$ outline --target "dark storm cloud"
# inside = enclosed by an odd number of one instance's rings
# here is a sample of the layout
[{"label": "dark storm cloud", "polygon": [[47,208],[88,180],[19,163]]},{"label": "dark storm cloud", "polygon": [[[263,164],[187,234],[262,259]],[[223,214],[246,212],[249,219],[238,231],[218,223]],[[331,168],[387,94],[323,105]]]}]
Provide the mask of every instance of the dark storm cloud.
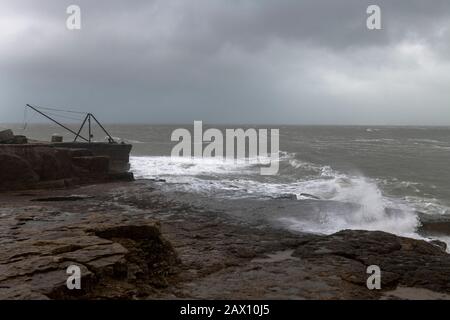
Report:
[{"label": "dark storm cloud", "polygon": [[[24,103],[56,105],[79,110],[90,110],[111,122],[190,122],[196,119],[208,122],[287,123],[415,123],[432,124],[449,123],[450,115],[448,82],[450,78],[449,44],[450,36],[450,2],[437,0],[432,3],[418,0],[400,1],[331,0],[277,1],[260,0],[146,1],[18,1],[11,3],[0,0],[0,84],[3,89],[0,95],[0,122],[20,120]],[[82,31],[68,31],[65,27],[66,7],[76,3],[82,8]],[[366,27],[366,9],[369,4],[379,4],[382,10],[383,31],[369,31]]]}]

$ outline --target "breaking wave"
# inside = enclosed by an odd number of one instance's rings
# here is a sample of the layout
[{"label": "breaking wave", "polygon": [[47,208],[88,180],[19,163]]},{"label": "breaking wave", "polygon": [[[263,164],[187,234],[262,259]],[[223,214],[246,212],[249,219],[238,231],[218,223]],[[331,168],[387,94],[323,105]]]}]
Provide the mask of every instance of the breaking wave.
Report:
[{"label": "breaking wave", "polygon": [[260,164],[255,159],[248,161],[243,160],[231,161],[214,158],[204,158],[138,157],[131,157],[131,165],[136,177],[141,179],[162,178],[169,182],[163,187],[184,191],[202,194],[206,196],[233,199],[242,199],[249,198],[269,201],[285,197],[294,200],[303,200],[316,201],[319,209],[322,202],[332,203],[333,202],[354,204],[353,209],[342,212],[337,209],[318,210],[318,219],[304,219],[301,215],[281,217],[279,221],[287,228],[298,231],[329,234],[345,229],[379,230],[411,237],[419,237],[415,232],[420,223],[413,205],[405,200],[384,195],[376,181],[363,176],[346,174],[334,170],[329,166],[322,166],[297,159],[294,153],[280,152],[280,175],[265,177],[259,175]]}]

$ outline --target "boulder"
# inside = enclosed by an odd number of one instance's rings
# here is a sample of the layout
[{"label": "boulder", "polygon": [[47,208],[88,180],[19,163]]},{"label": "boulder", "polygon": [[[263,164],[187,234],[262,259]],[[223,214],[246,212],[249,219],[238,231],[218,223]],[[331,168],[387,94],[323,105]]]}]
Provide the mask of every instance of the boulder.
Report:
[{"label": "boulder", "polygon": [[28,140],[26,136],[20,135],[15,135],[13,139],[13,143],[16,144],[27,144],[28,142]]},{"label": "boulder", "polygon": [[14,135],[12,131],[13,130],[8,129],[6,130],[0,131],[0,143],[6,143],[14,139]]},{"label": "boulder", "polygon": [[343,280],[364,286],[367,278],[365,271],[368,266],[375,265],[380,267],[382,274],[382,280],[384,287],[394,287],[398,285],[408,287],[419,287],[438,292],[450,292],[450,257],[445,251],[443,247],[420,240],[406,238],[379,231],[345,230],[310,242],[296,249],[293,256],[325,265],[335,268],[335,273]]}]

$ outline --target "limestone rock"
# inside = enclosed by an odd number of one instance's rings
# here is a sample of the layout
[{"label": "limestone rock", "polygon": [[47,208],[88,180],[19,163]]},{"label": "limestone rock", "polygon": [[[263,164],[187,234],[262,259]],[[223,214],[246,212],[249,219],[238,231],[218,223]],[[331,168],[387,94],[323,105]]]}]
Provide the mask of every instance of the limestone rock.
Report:
[{"label": "limestone rock", "polygon": [[[65,231],[59,231],[55,234],[50,230],[43,228],[36,234],[28,233],[29,240],[4,245],[3,250],[0,254],[0,299],[71,299],[93,297],[99,297],[104,288],[113,284],[128,287],[136,287],[136,281],[145,286],[159,287],[163,284],[167,285],[165,278],[165,272],[178,262],[176,254],[171,246],[161,235],[157,225],[144,222],[138,225],[118,224],[111,223],[98,225],[99,230],[93,222],[88,224],[78,224],[73,226]],[[70,265],[78,266],[81,270],[82,290],[69,290],[65,284],[68,278],[67,269]],[[107,295],[124,294],[119,292],[110,291]],[[64,223],[68,228],[73,221],[69,220]],[[72,228],[76,228],[77,232],[73,233]],[[52,224],[47,224],[48,229]]]},{"label": "limestone rock", "polygon": [[[370,265],[377,265],[381,268],[384,285],[391,286],[401,285],[414,287],[415,286],[441,292],[450,292],[450,256],[441,248],[425,241],[400,237],[388,233],[375,231],[345,230],[311,242],[297,248],[293,255],[300,258],[323,262],[335,267],[342,278],[348,281],[364,284],[366,277],[363,271]],[[352,278],[352,275],[359,275],[359,278]]]},{"label": "limestone rock", "polygon": [[0,143],[5,143],[14,139],[14,135],[12,131],[13,130],[8,129],[6,130],[0,131]]},{"label": "limestone rock", "polygon": [[0,184],[15,182],[13,183],[22,182],[34,182],[38,181],[38,176],[36,172],[32,168],[28,162],[22,158],[13,154],[0,153]]},{"label": "limestone rock", "polygon": [[72,160],[74,164],[74,165],[87,170],[92,173],[105,173],[109,172],[109,158],[105,156],[84,156],[82,157],[73,157]]}]

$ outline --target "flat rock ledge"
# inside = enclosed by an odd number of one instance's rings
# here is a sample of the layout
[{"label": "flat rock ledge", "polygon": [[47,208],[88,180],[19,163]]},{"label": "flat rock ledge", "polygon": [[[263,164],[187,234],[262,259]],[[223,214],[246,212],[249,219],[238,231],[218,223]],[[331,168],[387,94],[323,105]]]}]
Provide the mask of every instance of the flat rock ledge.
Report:
[{"label": "flat rock ledge", "polygon": [[[21,239],[14,243],[10,242],[3,243],[0,255],[0,299],[68,299],[137,298],[148,295],[153,289],[167,286],[166,275],[172,273],[172,267],[178,263],[178,259],[172,247],[161,235],[158,224],[146,222],[136,225],[123,224],[117,225],[105,223],[97,225],[93,229],[90,225],[66,226],[60,230],[43,230],[29,239]],[[65,272],[70,265],[77,265],[81,271],[81,290],[68,290],[66,281],[70,275]]]},{"label": "flat rock ledge", "polygon": [[[158,184],[138,181],[78,187],[74,189],[53,191],[37,190],[19,193],[0,194],[0,299],[329,299],[418,299],[427,298],[450,299],[450,257],[440,245],[381,232],[346,230],[328,236],[293,233],[275,228],[250,225],[237,221],[223,212],[216,212],[177,201],[160,190]],[[69,275],[65,272],[71,264],[81,268],[82,290],[68,290],[66,284]],[[369,265],[378,265],[381,270],[381,290],[369,290],[366,285]]]}]

